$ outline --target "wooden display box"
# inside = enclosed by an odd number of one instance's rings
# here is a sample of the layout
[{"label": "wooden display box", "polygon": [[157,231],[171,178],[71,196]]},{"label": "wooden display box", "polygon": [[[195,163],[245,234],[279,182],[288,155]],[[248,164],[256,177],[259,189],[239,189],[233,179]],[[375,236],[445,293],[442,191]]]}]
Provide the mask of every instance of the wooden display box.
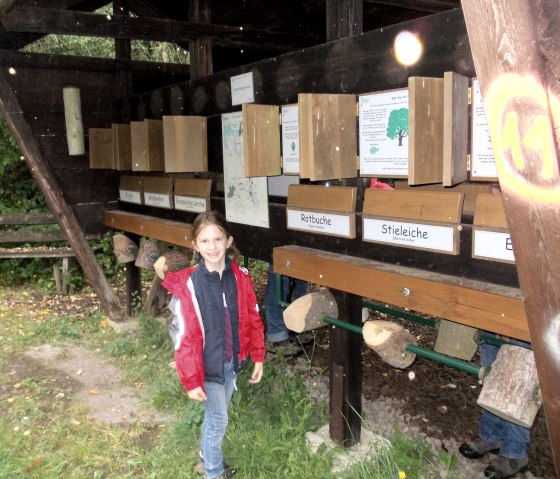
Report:
[{"label": "wooden display box", "polygon": [[501,195],[483,194],[477,195],[472,234],[472,258],[515,264],[515,258],[503,202]]},{"label": "wooden display box", "polygon": [[132,158],[132,171],[164,171],[165,167],[164,160],[163,131],[162,120],[157,120],[147,119],[143,121],[135,121],[131,122],[131,136]]},{"label": "wooden display box", "polygon": [[280,124],[279,107],[270,105],[246,104],[242,104],[243,126],[244,168],[244,176],[250,177],[277,176],[281,174],[280,132]]},{"label": "wooden display box", "polygon": [[207,124],[207,118],[199,116],[163,116],[163,130],[164,152],[165,172],[169,173],[190,172],[208,172]]},{"label": "wooden display box", "polygon": [[210,199],[212,180],[210,179],[182,178],[175,178],[174,197],[175,209],[179,210],[199,213],[210,210]]},{"label": "wooden display box", "polygon": [[125,202],[137,204],[143,204],[143,177],[137,176],[122,175],[120,178],[119,187],[119,200]]},{"label": "wooden display box", "polygon": [[357,156],[356,99],[355,95],[331,94],[298,94],[298,108],[300,135],[300,177],[316,181],[345,178],[353,178],[357,176],[358,162]]},{"label": "wooden display box", "polygon": [[151,206],[160,208],[173,209],[174,205],[173,198],[173,177],[169,176],[161,177],[143,177],[143,190],[144,204],[147,206]]},{"label": "wooden display box", "polygon": [[112,124],[113,142],[113,168],[119,171],[128,171],[132,170],[132,160],[131,137],[131,128],[129,124]]},{"label": "wooden display box", "polygon": [[462,193],[421,191],[415,192],[409,191],[367,189],[365,192],[362,216],[363,222],[363,240],[393,246],[424,250],[453,255],[459,254],[461,212],[464,198]]},{"label": "wooden display box", "polygon": [[286,212],[288,229],[332,236],[344,237],[353,239],[356,235],[355,218],[357,187],[349,187],[310,185],[299,185],[293,184],[288,186],[288,198]]},{"label": "wooden display box", "polygon": [[88,130],[89,134],[89,167],[92,169],[113,169],[113,132],[111,128],[91,128]]}]

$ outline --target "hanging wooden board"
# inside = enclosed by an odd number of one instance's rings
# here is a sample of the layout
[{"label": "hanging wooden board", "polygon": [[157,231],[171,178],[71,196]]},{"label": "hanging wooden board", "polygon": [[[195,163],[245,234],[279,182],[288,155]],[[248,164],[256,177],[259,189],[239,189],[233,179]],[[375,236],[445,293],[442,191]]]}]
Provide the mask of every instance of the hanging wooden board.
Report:
[{"label": "hanging wooden board", "polygon": [[92,169],[113,169],[113,134],[111,128],[91,128],[88,130],[89,136],[89,167]]},{"label": "hanging wooden board", "polygon": [[300,135],[300,176],[315,181],[356,177],[358,166],[357,154],[356,99],[355,95],[335,94],[298,94]]},{"label": "hanging wooden board", "polygon": [[212,179],[182,178],[177,177],[175,180],[174,195],[175,209],[179,210],[199,213],[210,210],[210,199]]},{"label": "hanging wooden board", "polygon": [[131,128],[129,124],[112,124],[114,159],[114,163],[113,168],[119,171],[128,171],[132,170],[132,161],[131,138]]},{"label": "hanging wooden board", "polygon": [[207,118],[199,116],[163,116],[162,120],[163,124],[164,156],[165,172],[169,173],[188,172],[208,172],[207,124]]},{"label": "hanging wooden board", "polygon": [[473,224],[472,236],[472,257],[485,260],[509,263],[515,263],[514,253],[502,199],[501,195],[481,195],[477,196],[476,206]]},{"label": "hanging wooden board", "polygon": [[278,106],[251,104],[242,104],[243,126],[244,166],[244,173],[246,177],[279,176],[281,172],[280,137],[280,115]]},{"label": "hanging wooden board", "polygon": [[143,204],[143,177],[137,176],[122,175],[120,178],[119,187],[119,200],[124,202],[138,204]]},{"label": "hanging wooden board", "polygon": [[408,180],[410,185],[415,185],[433,183],[443,183],[443,142],[444,80],[439,78],[410,77],[408,85],[409,89],[409,162]]},{"label": "hanging wooden board", "polygon": [[443,186],[451,186],[466,181],[468,177],[467,163],[468,147],[468,100],[469,82],[468,78],[453,72],[445,72],[444,77],[443,154]]},{"label": "hanging wooden board", "polygon": [[363,212],[363,240],[378,243],[415,249],[428,250],[442,253],[455,255],[459,253],[459,241],[461,212],[464,196],[460,193],[409,192],[369,189],[365,190]]},{"label": "hanging wooden board", "polygon": [[173,177],[169,176],[163,177],[144,177],[143,185],[144,195],[144,204],[147,206],[151,206],[161,208],[172,209],[174,208],[173,197]]},{"label": "hanging wooden board", "polygon": [[163,132],[163,125],[161,120],[146,119],[143,121],[135,121],[131,122],[132,169],[134,171],[164,171],[165,167],[164,161]]},{"label": "hanging wooden board", "polygon": [[333,236],[338,236],[350,238],[355,238],[355,212],[357,192],[357,187],[343,187],[311,185],[299,185],[293,184],[288,186],[288,199],[286,211],[287,217],[287,228],[289,229]]}]

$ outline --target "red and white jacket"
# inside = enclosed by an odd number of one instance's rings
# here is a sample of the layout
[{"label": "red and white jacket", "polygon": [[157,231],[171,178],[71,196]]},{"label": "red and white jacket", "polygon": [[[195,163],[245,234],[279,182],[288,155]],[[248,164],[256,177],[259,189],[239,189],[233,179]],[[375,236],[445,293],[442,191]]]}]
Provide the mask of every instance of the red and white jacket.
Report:
[{"label": "red and white jacket", "polygon": [[[176,331],[172,334],[175,347],[175,361],[179,379],[187,392],[201,386],[204,390],[205,370],[203,356],[205,341],[203,320],[197,297],[200,292],[195,290],[193,281],[191,276],[199,265],[167,274],[161,284],[178,300],[171,304],[175,318],[179,323],[175,325]],[[238,330],[239,348],[237,359],[239,363],[246,361],[250,357],[255,362],[263,362],[265,355],[264,332],[263,322],[259,314],[253,285],[247,269],[240,267],[237,263],[228,261],[236,283],[237,289]]]}]

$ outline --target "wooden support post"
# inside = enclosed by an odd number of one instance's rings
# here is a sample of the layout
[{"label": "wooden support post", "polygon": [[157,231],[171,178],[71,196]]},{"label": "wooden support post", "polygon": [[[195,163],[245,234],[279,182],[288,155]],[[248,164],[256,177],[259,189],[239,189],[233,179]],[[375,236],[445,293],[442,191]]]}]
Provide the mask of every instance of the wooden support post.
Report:
[{"label": "wooden support post", "polygon": [[[130,108],[128,99],[132,92],[132,76],[129,70],[122,70],[122,63],[117,62],[117,91],[118,91],[115,109],[119,116],[118,121],[125,123],[130,120]],[[130,39],[119,38],[115,38],[115,58],[119,60],[131,61],[131,43]],[[120,15],[129,16],[129,0],[113,0],[113,14]]]},{"label": "wooden support post", "polygon": [[[141,269],[132,262],[126,263],[125,271],[126,281],[126,299],[127,313],[129,316],[133,316],[136,303],[139,301],[142,296]],[[141,238],[137,235],[129,234],[129,238],[135,243],[138,244]]]},{"label": "wooden support post", "polygon": [[[329,427],[331,439],[344,446],[348,447],[360,441],[361,429],[361,405],[362,383],[361,349],[363,340],[362,336],[340,328],[332,327],[330,331],[330,386],[329,390],[330,398],[330,420]],[[340,319],[344,319],[351,324],[361,325],[361,315],[362,301],[360,297],[339,291],[331,290],[337,302]]]},{"label": "wooden support post", "polygon": [[30,126],[24,118],[21,107],[14,93],[3,72],[0,72],[0,111],[3,115],[24,157],[26,164],[45,197],[47,204],[67,238],[88,280],[99,298],[101,305],[111,320],[123,321],[123,314],[118,299],[114,294],[91,248],[73,210],[66,201],[62,191],[50,167],[43,157]]},{"label": "wooden support post", "polygon": [[331,41],[346,37],[363,33],[363,0],[326,0],[326,33],[327,41]]},{"label": "wooden support post", "polygon": [[558,162],[558,146],[560,139],[560,91],[557,79],[559,63],[557,54],[559,15],[558,2],[549,0],[469,0],[462,3],[477,75],[479,79],[510,232],[534,351],[557,474],[560,478],[560,340],[560,249],[560,176]]},{"label": "wooden support post", "polygon": [[[195,80],[213,73],[212,41],[208,38],[200,38],[189,43],[190,69],[190,80]],[[199,23],[210,23],[211,19],[211,0],[193,0],[189,2],[189,21]]]}]

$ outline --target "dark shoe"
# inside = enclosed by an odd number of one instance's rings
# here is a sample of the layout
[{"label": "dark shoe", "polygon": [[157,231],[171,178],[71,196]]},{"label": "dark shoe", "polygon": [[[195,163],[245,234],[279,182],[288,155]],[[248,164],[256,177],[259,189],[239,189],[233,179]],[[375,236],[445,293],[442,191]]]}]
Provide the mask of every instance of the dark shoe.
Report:
[{"label": "dark shoe", "polygon": [[499,451],[500,444],[498,441],[490,442],[483,439],[476,435],[474,438],[467,442],[463,444],[459,447],[459,452],[465,457],[471,459],[475,459],[479,458],[483,456],[489,452],[495,452]]},{"label": "dark shoe", "polygon": [[286,357],[299,355],[303,350],[301,346],[288,339],[283,341],[275,342],[267,342],[266,348],[269,353],[275,354],[282,355]]},{"label": "dark shoe", "polygon": [[[224,473],[218,478],[227,478],[232,477],[236,474],[237,470],[237,469],[229,465],[224,461]],[[201,476],[205,476],[205,470],[204,461],[200,458],[195,468],[196,473]]]},{"label": "dark shoe", "polygon": [[492,460],[484,472],[485,478],[502,479],[513,477],[519,472],[525,471],[528,467],[529,462],[527,457],[517,459],[513,459],[502,456],[498,456],[496,459]]}]

